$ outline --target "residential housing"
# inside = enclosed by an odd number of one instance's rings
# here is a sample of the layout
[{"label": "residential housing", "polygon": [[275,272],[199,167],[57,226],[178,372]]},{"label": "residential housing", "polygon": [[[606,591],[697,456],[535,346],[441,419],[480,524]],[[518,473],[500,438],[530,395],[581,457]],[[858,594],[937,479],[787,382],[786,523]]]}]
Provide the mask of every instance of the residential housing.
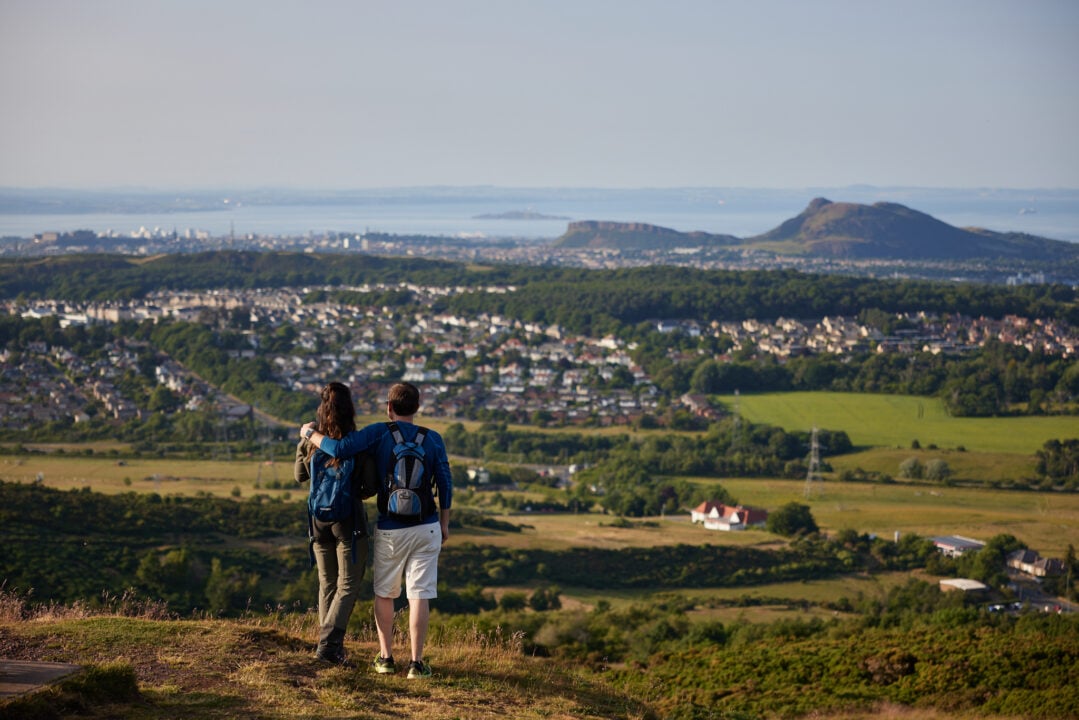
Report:
[{"label": "residential housing", "polygon": [[1035,551],[1027,549],[1020,549],[1009,554],[1006,559],[1006,565],[1027,575],[1039,578],[1063,574],[1065,569],[1063,561],[1055,558],[1043,558]]},{"label": "residential housing", "polygon": [[761,527],[766,523],[768,515],[767,510],[745,507],[741,505],[729,506],[717,501],[705,501],[691,511],[691,522],[702,524],[705,529],[713,530],[730,531],[744,530],[751,527]]}]

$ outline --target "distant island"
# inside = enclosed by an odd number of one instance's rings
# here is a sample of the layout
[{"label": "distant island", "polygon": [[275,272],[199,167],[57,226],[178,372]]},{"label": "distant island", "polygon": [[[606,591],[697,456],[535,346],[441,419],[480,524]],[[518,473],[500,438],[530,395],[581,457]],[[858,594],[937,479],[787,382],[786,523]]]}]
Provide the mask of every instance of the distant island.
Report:
[{"label": "distant island", "polygon": [[529,210],[515,210],[503,212],[475,215],[472,219],[524,220],[571,220],[571,218],[565,216],[549,215]]},{"label": "distant island", "polygon": [[572,222],[562,236],[556,240],[555,247],[629,250],[637,251],[719,247],[745,249],[762,249],[781,254],[852,259],[945,260],[996,259],[1075,263],[1079,259],[1079,244],[1013,232],[997,232],[981,228],[956,228],[928,215],[896,203],[878,202],[871,205],[837,202],[817,197],[799,214],[766,233],[746,238],[700,232],[683,232],[642,223],[591,221]]},{"label": "distant island", "polygon": [[719,235],[701,232],[682,232],[646,223],[635,223],[604,221],[579,221],[570,223],[565,234],[556,241],[555,246],[565,248],[602,248],[639,251],[644,250],[672,250],[679,247],[733,246],[742,243],[741,239],[732,235]]}]

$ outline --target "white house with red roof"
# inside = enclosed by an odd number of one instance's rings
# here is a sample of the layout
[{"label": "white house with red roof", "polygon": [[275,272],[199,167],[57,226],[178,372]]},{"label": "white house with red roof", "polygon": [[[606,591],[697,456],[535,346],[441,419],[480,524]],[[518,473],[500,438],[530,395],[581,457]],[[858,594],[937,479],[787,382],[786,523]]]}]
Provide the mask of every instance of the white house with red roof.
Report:
[{"label": "white house with red roof", "polygon": [[706,529],[727,531],[738,530],[744,530],[750,527],[760,527],[765,524],[768,514],[766,510],[746,507],[741,505],[729,506],[717,501],[705,501],[691,511],[691,520],[695,523],[701,523]]}]

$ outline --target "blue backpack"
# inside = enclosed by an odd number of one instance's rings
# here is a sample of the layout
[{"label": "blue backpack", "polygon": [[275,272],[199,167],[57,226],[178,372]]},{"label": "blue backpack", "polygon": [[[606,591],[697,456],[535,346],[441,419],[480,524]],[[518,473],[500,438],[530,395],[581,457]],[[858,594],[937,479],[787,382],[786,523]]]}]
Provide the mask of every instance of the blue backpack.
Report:
[{"label": "blue backpack", "polygon": [[341,460],[336,467],[329,464],[332,457],[320,451],[312,453],[310,473],[310,485],[308,501],[308,511],[312,517],[323,522],[339,522],[353,517],[355,512],[352,485],[352,478],[355,462],[352,457]]},{"label": "blue backpack", "polygon": [[[353,527],[351,548],[352,562],[356,563],[356,545],[358,539],[369,535],[366,512],[361,500],[373,493],[372,487],[377,481],[377,472],[374,457],[369,452],[341,460],[337,466],[330,465],[331,456],[316,450],[310,460],[310,484],[308,500],[309,526],[309,549],[312,566],[316,564],[314,553],[315,532],[314,520],[332,523],[353,519]],[[360,474],[354,485],[354,473],[358,468]]]},{"label": "blue backpack", "polygon": [[420,426],[413,441],[405,441],[397,423],[391,422],[387,424],[395,443],[393,450],[393,460],[378,498],[380,514],[405,524],[419,524],[434,511],[434,502],[424,464],[425,451],[422,445],[426,437],[427,429]]}]

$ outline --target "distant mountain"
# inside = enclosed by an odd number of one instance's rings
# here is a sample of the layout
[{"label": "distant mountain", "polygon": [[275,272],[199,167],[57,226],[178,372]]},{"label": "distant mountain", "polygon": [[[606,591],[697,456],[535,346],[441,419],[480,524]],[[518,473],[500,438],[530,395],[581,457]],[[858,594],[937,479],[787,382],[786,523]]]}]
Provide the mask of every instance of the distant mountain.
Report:
[{"label": "distant mountain", "polygon": [[630,223],[599,221],[579,221],[570,223],[566,232],[555,243],[555,247],[633,250],[670,250],[682,247],[700,247],[738,244],[743,241],[733,235],[717,235],[701,232],[684,232],[644,223]]},{"label": "distant mountain", "polygon": [[717,235],[701,232],[684,232],[642,223],[583,221],[570,223],[565,234],[554,243],[561,248],[604,248],[626,250],[669,250],[681,247],[759,247],[780,253],[864,259],[965,260],[979,258],[1079,262],[1079,244],[1020,233],[1002,233],[980,228],[957,228],[926,214],[896,203],[879,202],[871,205],[835,202],[817,197],[799,214],[766,233],[742,239],[729,235]]},{"label": "distant mountain", "polygon": [[1079,257],[1079,245],[1020,233],[1001,233],[979,228],[957,228],[926,214],[895,203],[879,202],[871,205],[832,202],[824,198],[813,199],[804,211],[769,232],[744,240],[749,245],[770,245],[778,251],[802,252],[807,254],[862,259],[874,258],[959,260],[977,258],[1012,258],[1030,260],[1074,259]]}]

